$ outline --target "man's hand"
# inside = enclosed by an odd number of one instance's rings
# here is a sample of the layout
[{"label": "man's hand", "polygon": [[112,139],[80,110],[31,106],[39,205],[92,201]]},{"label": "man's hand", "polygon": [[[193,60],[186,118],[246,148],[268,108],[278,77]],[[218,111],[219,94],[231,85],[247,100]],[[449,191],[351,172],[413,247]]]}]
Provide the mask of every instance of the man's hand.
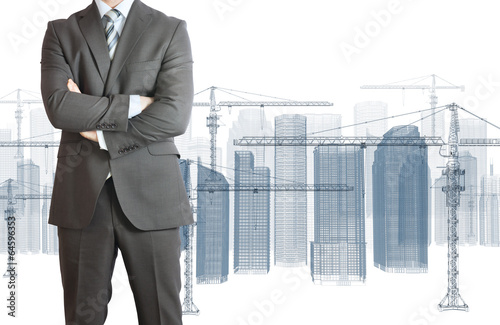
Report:
[{"label": "man's hand", "polygon": [[[80,133],[83,137],[89,140],[96,142],[98,142],[97,133],[94,129],[93,131],[89,131],[81,132]],[[68,89],[72,92],[81,93],[78,86],[77,85],[72,79],[68,79],[67,85]]]},{"label": "man's hand", "polygon": [[154,98],[152,97],[150,97],[140,96],[140,99],[141,111],[144,111],[148,106],[154,102]]}]

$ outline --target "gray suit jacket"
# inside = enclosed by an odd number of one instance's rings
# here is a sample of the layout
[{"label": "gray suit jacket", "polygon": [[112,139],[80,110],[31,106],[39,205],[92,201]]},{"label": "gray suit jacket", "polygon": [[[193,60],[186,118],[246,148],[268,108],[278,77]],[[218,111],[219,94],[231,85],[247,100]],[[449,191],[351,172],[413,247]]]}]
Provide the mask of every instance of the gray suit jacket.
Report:
[{"label": "gray suit jacket", "polygon": [[[191,49],[185,22],[165,15],[135,0],[128,16],[112,62],[109,57],[102,23],[95,3],[66,19],[49,22],[42,48],[41,73],[41,91],[47,114],[54,127],[62,130],[62,134],[51,204],[49,223],[66,228],[81,229],[90,223],[98,196],[108,174],[111,170],[118,199],[125,214],[135,227],[143,230],[164,229],[188,224],[194,222],[178,165],[178,153],[172,138],[185,132],[190,118],[193,96],[192,63]],[[134,118],[128,119],[129,94],[155,97],[155,102]],[[84,139],[78,132],[102,129],[109,151],[102,150],[97,143]],[[67,91],[67,79],[74,79],[83,94]]]}]

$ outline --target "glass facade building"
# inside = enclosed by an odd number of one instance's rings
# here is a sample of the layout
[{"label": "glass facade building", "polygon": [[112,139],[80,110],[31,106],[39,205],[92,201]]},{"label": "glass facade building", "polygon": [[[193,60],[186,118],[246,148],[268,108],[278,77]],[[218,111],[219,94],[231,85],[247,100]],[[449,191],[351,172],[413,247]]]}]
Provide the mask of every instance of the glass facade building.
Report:
[{"label": "glass facade building", "polygon": [[[205,191],[201,191],[197,190],[197,218],[196,267],[196,278],[198,284],[214,284],[226,282],[228,278],[229,268],[229,190]],[[228,183],[223,175],[199,164],[198,167],[198,185],[207,186],[214,185],[219,187],[228,189]]]},{"label": "glass facade building", "polygon": [[[384,146],[383,140],[375,152],[373,171],[373,222],[374,262],[375,266],[387,272],[410,273],[416,273],[427,272],[428,266],[428,178],[427,149],[426,145],[418,146]],[[413,126],[395,126],[385,134],[383,138],[404,137],[419,137],[418,127]]]},{"label": "glass facade building", "polygon": [[311,274],[315,284],[332,283],[339,285],[349,285],[353,282],[364,282],[366,277],[366,257],[364,199],[364,151],[358,147],[331,147],[325,146],[316,148],[314,152],[314,185],[329,184],[345,184],[353,187],[354,191],[314,191],[314,198],[314,240],[311,244]]},{"label": "glass facade building", "polygon": [[[303,191],[282,191],[275,193],[275,208],[274,253],[275,265],[287,267],[295,267],[307,265],[307,193]],[[307,167],[306,146],[275,146],[275,181],[277,185],[296,184],[307,184]],[[275,117],[275,137],[306,137],[306,117],[301,115],[293,114],[286,114]]]},{"label": "glass facade building", "polygon": [[[254,167],[254,154],[249,151],[235,151],[235,181],[234,204],[234,273],[265,274],[269,272],[270,266],[270,170],[266,167]],[[246,191],[238,191],[238,186],[257,186],[265,190]]]},{"label": "glass facade building", "polygon": [[491,168],[489,176],[484,176],[481,182],[481,194],[479,202],[480,211],[479,215],[480,235],[480,245],[491,247],[500,247],[500,207],[499,203],[500,193],[500,177],[497,175],[493,175],[492,166]]}]

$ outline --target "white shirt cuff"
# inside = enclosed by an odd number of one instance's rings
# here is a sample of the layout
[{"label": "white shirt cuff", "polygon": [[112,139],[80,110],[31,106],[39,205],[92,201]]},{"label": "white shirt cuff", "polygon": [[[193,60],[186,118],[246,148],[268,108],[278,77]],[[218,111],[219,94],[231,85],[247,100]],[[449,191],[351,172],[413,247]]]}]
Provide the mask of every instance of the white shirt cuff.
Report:
[{"label": "white shirt cuff", "polygon": [[[141,113],[140,95],[130,95],[129,98],[129,108],[128,117],[129,119]],[[103,132],[102,130],[96,130],[99,145],[101,150],[108,150],[104,137]]]},{"label": "white shirt cuff", "polygon": [[102,130],[98,130],[96,131],[97,135],[98,141],[100,148],[100,149],[108,151],[108,150],[104,137],[103,132]]},{"label": "white shirt cuff", "polygon": [[129,108],[128,117],[129,119],[141,113],[142,112],[141,108],[140,99],[140,95],[130,95],[129,102]]}]

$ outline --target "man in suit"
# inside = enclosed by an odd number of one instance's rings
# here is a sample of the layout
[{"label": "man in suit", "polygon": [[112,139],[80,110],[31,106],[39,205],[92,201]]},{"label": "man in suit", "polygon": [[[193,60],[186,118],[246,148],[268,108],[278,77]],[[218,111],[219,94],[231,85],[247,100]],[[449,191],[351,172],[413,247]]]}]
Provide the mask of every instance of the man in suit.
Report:
[{"label": "man in suit", "polygon": [[57,226],[60,245],[60,265],[63,285],[66,324],[104,324],[111,295],[111,277],[118,248],[122,254],[134,296],[140,325],[183,324],[179,294],[181,287],[179,258],[180,252],[179,226],[190,224],[193,220],[178,164],[179,154],[174,144],[173,137],[184,133],[189,121],[193,97],[192,64],[191,50],[185,22],[165,15],[136,0],[94,0],[91,5],[66,19],[49,22],[42,48],[41,87],[44,104],[51,123],[62,132],[52,198],[49,222]]}]

